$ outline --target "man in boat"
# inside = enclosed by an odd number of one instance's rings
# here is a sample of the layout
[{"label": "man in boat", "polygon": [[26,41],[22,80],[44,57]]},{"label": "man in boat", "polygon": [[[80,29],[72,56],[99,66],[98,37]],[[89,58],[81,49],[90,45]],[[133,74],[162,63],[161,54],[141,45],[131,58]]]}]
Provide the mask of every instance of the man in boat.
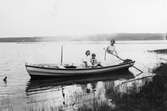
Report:
[{"label": "man in boat", "polygon": [[85,53],[85,58],[84,56],[83,61],[84,67],[88,68],[87,67],[91,66],[90,61],[90,57],[91,59],[90,55],[90,53],[91,55],[90,50],[87,50]]}]

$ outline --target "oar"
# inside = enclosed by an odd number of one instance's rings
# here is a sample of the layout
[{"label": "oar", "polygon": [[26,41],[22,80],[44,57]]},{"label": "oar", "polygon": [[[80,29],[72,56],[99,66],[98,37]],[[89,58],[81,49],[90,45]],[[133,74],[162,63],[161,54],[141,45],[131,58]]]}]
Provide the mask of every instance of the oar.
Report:
[{"label": "oar", "polygon": [[[121,58],[117,55],[111,54],[124,62],[125,60]],[[137,67],[133,65],[132,67],[133,67],[142,73],[144,72],[138,68]]]}]

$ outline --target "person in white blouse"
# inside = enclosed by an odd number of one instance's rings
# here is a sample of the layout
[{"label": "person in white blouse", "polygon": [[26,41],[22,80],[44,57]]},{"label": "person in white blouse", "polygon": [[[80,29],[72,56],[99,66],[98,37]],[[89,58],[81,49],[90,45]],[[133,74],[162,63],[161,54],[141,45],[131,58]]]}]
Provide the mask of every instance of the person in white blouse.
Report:
[{"label": "person in white blouse", "polygon": [[116,55],[117,57],[118,54],[115,47],[115,40],[113,38],[110,42],[110,45],[106,48],[106,52],[109,54]]},{"label": "person in white blouse", "polygon": [[90,66],[91,66],[90,61],[91,56],[89,55],[91,55],[90,50],[86,50],[85,55],[82,61],[83,61],[84,67],[86,67],[86,68]]},{"label": "person in white blouse", "polygon": [[[105,48],[105,58],[104,58],[107,63],[106,63],[111,65],[111,64],[113,65],[119,63],[123,61],[120,61],[117,57],[118,57],[118,54],[115,47],[115,40],[113,39],[110,41],[110,45],[109,46],[107,46],[107,48]],[[108,55],[108,56],[107,55]],[[106,56],[107,56],[107,57]]]}]

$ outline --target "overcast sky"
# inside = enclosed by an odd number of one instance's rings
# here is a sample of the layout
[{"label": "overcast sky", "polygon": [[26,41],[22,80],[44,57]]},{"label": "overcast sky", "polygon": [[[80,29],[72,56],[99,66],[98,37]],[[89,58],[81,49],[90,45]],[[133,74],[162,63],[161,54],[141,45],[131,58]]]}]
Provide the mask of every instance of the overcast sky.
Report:
[{"label": "overcast sky", "polygon": [[148,33],[149,32],[167,32],[167,0],[0,0],[0,36],[44,36],[67,35],[85,35],[107,33],[131,32],[133,33],[144,32]]}]

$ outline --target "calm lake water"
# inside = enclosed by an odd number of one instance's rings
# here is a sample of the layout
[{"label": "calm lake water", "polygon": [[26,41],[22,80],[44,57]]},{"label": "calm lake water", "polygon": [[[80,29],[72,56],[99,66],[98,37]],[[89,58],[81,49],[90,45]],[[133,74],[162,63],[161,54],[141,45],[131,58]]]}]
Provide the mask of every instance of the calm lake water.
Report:
[{"label": "calm lake water", "polygon": [[[159,66],[161,62],[165,62],[167,58],[167,54],[158,54],[148,51],[152,50],[163,49],[167,48],[167,41],[148,41],[146,42],[142,41],[139,42],[129,41],[126,42],[117,42],[116,47],[120,56],[124,59],[128,58],[136,61],[135,66],[142,70],[145,73],[141,73],[133,67],[129,69],[129,72],[125,72],[121,74],[106,75],[93,77],[67,78],[55,78],[47,80],[31,80],[29,74],[26,72],[25,65],[26,62],[30,63],[45,64],[60,64],[60,59],[61,55],[60,50],[62,43],[64,52],[63,61],[64,64],[74,64],[78,65],[81,61],[84,54],[85,50],[89,49],[96,54],[98,59],[104,62],[104,49],[102,48],[106,47],[109,42],[52,42],[30,43],[0,43],[0,111],[60,111],[64,110],[69,111],[83,111],[87,110],[92,111],[96,110],[97,111],[103,110],[126,111],[124,110],[131,111],[146,111],[165,110],[167,107],[167,80],[166,76],[157,76],[155,72],[154,74],[152,70]],[[3,79],[7,75],[7,82],[4,82]],[[105,61],[109,65],[108,61]]]}]

